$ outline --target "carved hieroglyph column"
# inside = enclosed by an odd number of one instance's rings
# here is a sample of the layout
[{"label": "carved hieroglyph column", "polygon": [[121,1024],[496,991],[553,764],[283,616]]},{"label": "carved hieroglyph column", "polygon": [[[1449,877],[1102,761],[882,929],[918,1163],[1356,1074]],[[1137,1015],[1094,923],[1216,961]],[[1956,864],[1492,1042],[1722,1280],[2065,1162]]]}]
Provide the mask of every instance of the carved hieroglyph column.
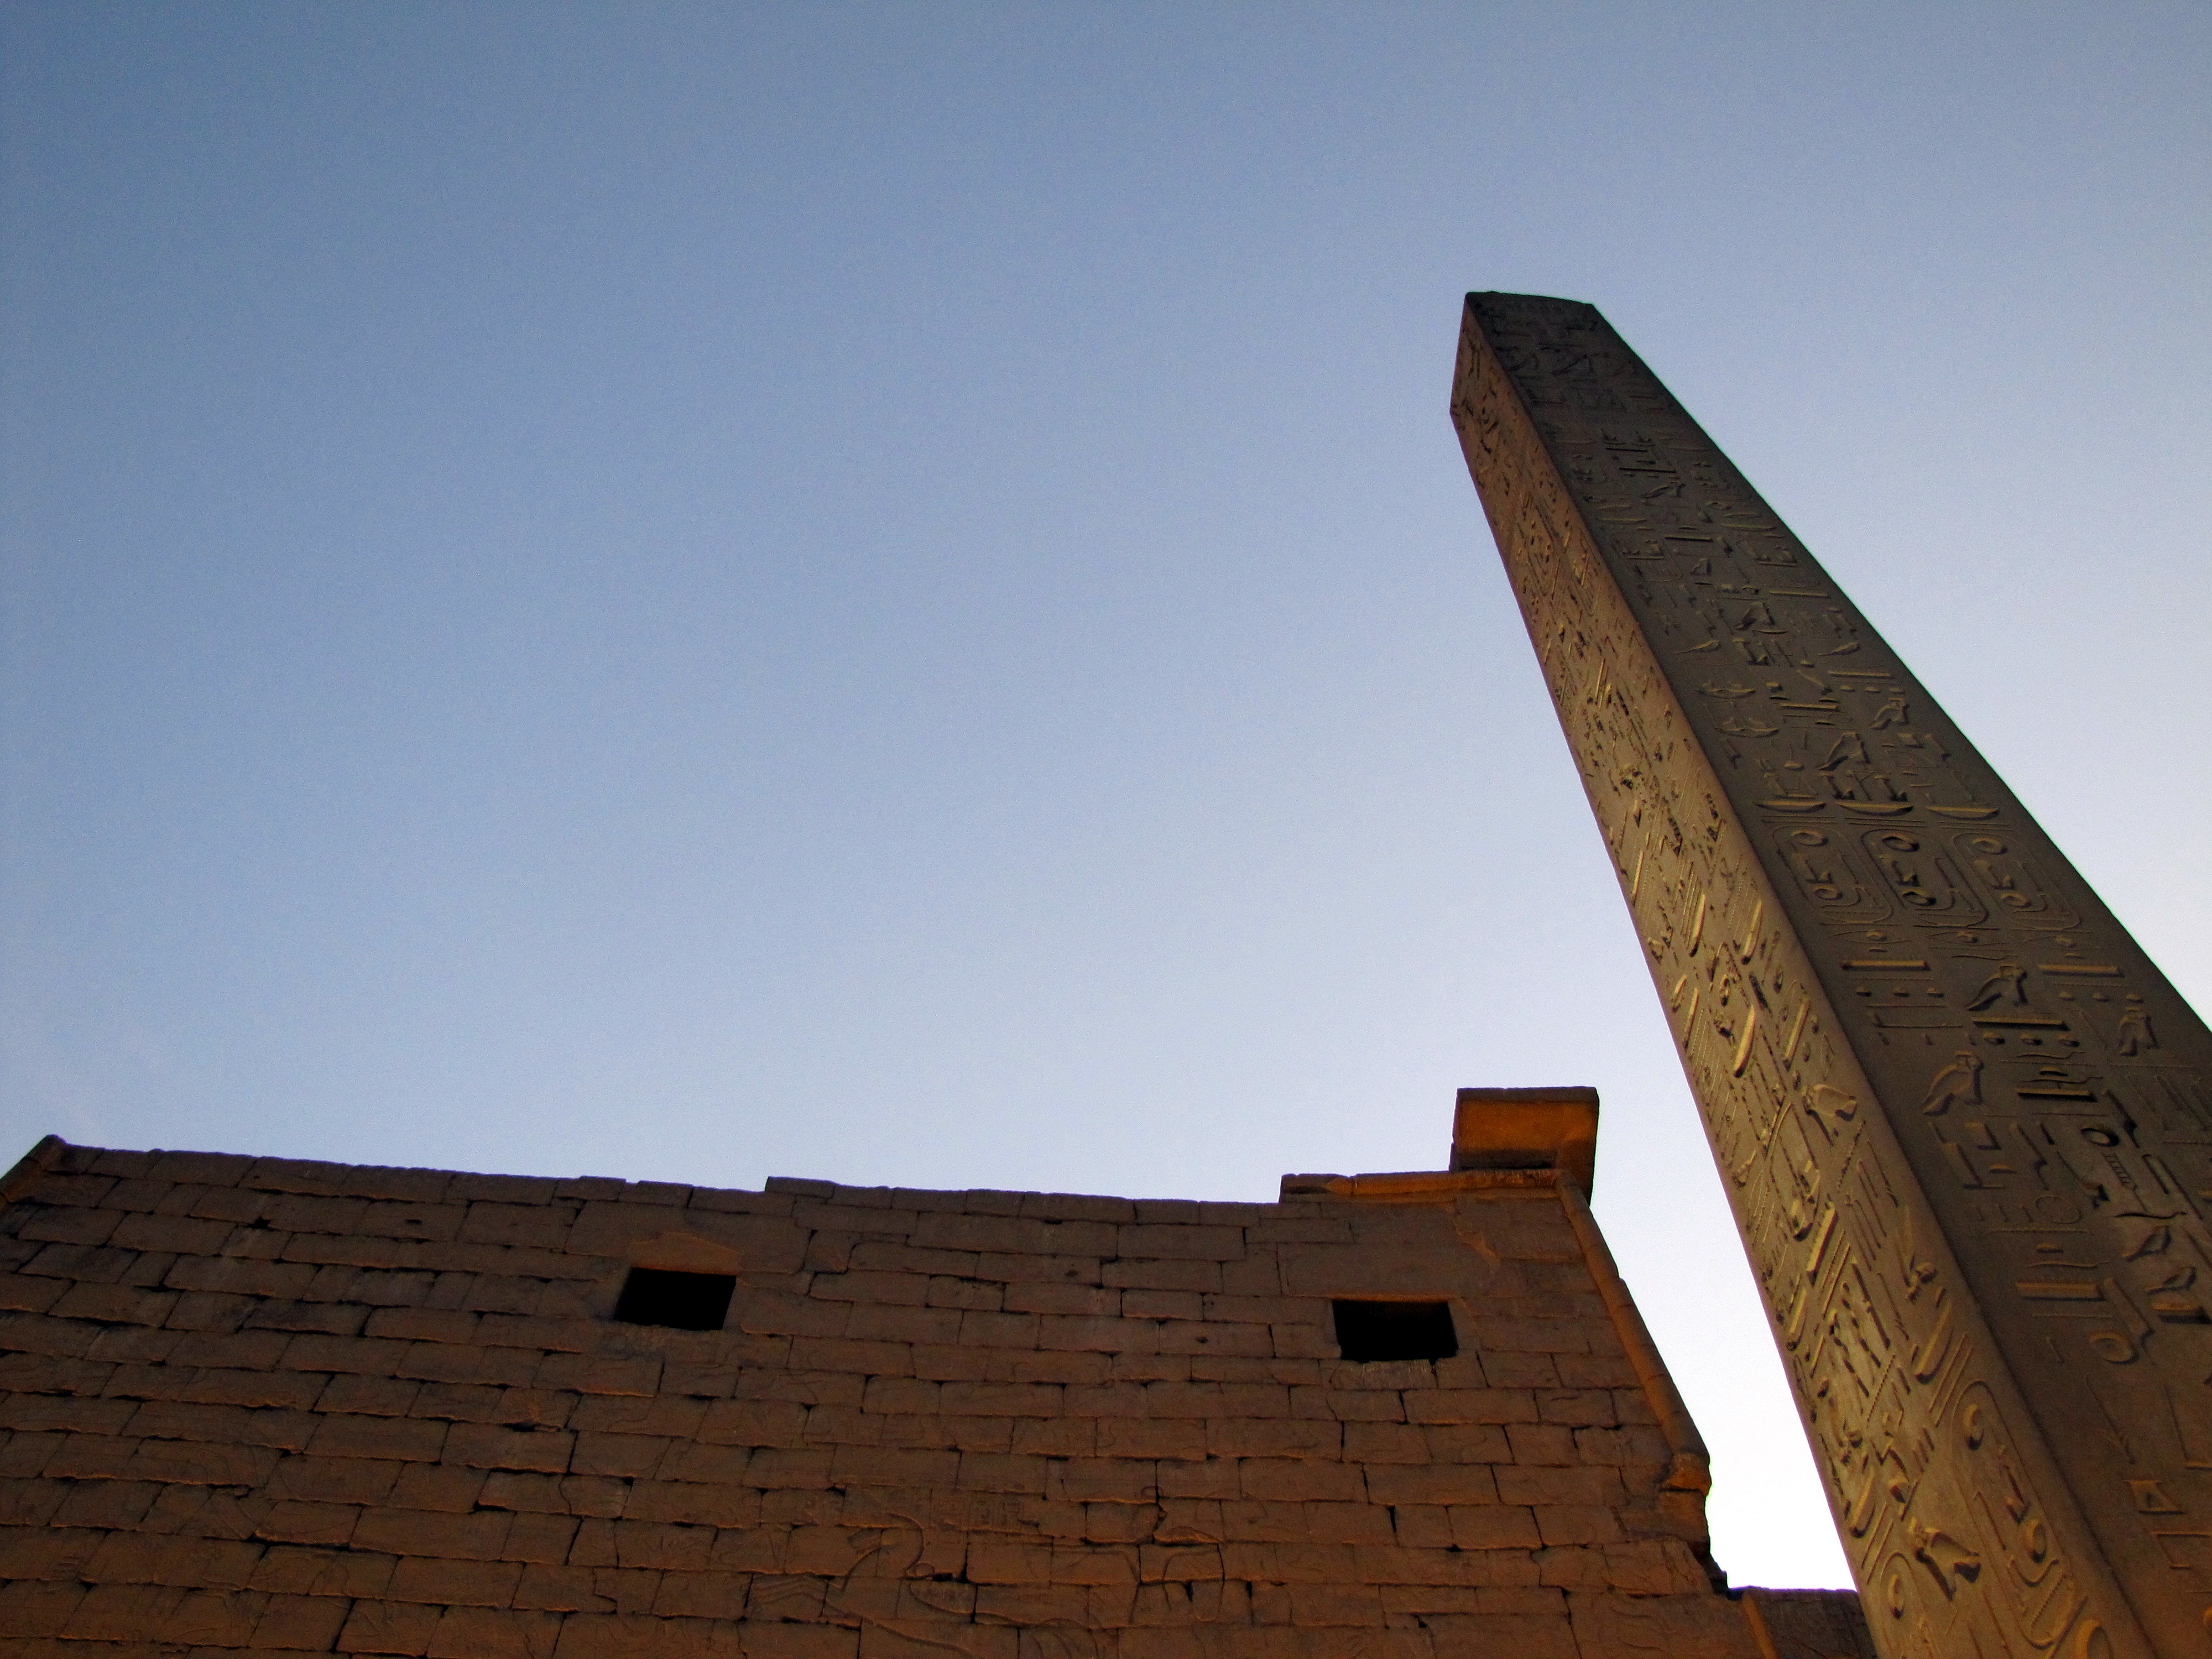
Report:
[{"label": "carved hieroglyph column", "polygon": [[2212,1590],[2212,1046],[2207,1030],[1820,567],[1592,307],[1554,299],[1480,293],[1468,298],[1452,409],[1467,456],[1671,1022],[1881,1646],[1888,1656],[2208,1656]]}]

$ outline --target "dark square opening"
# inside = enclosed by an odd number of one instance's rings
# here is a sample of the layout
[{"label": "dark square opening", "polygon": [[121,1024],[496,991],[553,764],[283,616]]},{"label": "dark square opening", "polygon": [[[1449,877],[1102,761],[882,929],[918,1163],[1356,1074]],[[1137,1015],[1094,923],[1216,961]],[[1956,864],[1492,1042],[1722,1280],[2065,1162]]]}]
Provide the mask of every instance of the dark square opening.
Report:
[{"label": "dark square opening", "polygon": [[720,1329],[725,1322],[736,1281],[732,1275],[640,1268],[631,1269],[613,1316],[619,1322],[691,1330]]},{"label": "dark square opening", "polygon": [[1337,1339],[1344,1359],[1358,1362],[1447,1358],[1457,1355],[1457,1342],[1449,1304],[1443,1301],[1364,1300],[1337,1299],[1333,1304]]}]

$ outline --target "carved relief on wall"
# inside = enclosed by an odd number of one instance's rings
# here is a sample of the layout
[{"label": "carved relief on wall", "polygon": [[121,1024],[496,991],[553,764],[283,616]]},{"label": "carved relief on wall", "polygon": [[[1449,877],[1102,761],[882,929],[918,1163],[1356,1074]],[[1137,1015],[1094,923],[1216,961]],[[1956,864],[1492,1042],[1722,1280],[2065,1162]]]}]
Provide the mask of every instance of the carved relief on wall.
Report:
[{"label": "carved relief on wall", "polygon": [[2212,1595],[2212,1243],[2200,1212],[2212,1189],[2212,1092],[2203,1030],[1856,609],[1592,309],[1559,301],[1475,295],[1453,404],[1507,568],[1674,1030],[1886,1651],[2199,1652]]}]

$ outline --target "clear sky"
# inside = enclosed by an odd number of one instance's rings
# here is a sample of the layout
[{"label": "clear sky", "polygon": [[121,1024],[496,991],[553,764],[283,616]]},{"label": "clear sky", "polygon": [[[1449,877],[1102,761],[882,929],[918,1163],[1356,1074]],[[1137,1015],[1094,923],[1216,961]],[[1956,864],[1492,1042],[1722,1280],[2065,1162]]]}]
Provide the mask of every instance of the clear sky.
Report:
[{"label": "clear sky", "polygon": [[1806,538],[2200,1007],[2212,1002],[2208,694],[2212,8],[2186,4],[14,4],[2,9],[0,483],[5,509],[1,1134],[352,1160],[755,1185],[764,1176],[1266,1199],[1283,1171],[1437,1167],[1455,1085],[1589,1082],[1605,1096],[1597,1209],[1717,1457],[1716,1551],[1740,1583],[1848,1582],[1663,1024],[1451,434],[1445,408],[1462,293],[1492,287],[1595,301]]}]

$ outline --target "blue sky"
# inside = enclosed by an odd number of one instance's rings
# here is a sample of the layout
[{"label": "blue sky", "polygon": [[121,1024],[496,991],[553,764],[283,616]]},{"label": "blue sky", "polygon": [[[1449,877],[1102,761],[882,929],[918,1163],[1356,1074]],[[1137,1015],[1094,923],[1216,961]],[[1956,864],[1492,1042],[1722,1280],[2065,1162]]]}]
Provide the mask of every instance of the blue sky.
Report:
[{"label": "blue sky", "polygon": [[1847,1582],[1677,1065],[1449,430],[1445,402],[1462,293],[1492,287],[1595,301],[1767,493],[2200,1006],[2212,988],[2206,680],[2210,12],[2199,5],[18,5],[0,11],[0,601],[1,1136],[751,1185],[766,1176],[1264,1198],[1284,1170],[1433,1167],[1460,1084],[1595,1083],[1606,1098],[1597,1208],[1717,1458],[1717,1553],[1741,1583]]}]

